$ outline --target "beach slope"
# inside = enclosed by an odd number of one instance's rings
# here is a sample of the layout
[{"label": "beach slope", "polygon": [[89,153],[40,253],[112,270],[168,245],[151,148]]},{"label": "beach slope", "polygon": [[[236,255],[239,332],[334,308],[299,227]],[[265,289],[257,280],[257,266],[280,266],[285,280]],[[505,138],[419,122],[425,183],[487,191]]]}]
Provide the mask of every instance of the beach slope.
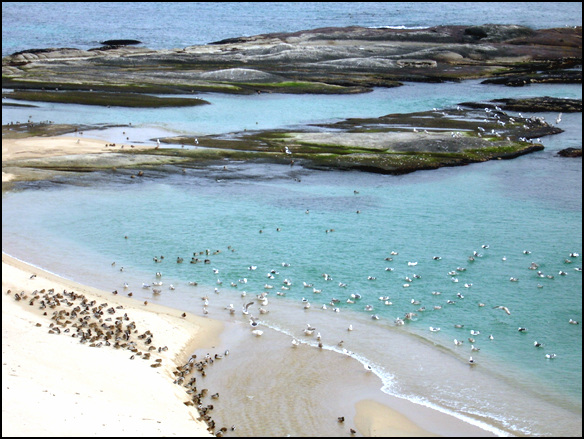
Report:
[{"label": "beach slope", "polygon": [[[198,418],[196,407],[184,405],[189,397],[181,387],[173,384],[173,371],[196,349],[216,344],[222,323],[189,315],[183,318],[181,312],[157,305],[143,303],[129,298],[98,291],[55,276],[3,254],[2,261],[2,436],[211,436],[206,424]],[[151,356],[147,356],[145,351],[140,355],[125,348],[114,349],[113,343],[81,343],[72,324],[68,332],[52,317],[54,310],[49,306],[43,309],[42,289],[47,294],[72,293],[97,306],[107,303],[103,309],[113,309],[112,317],[125,315],[135,324],[137,332],[151,331],[154,346],[162,348],[150,350]],[[71,295],[59,301],[63,304],[75,302]],[[35,295],[40,296],[31,307],[30,302]],[[160,368],[151,366],[160,362]],[[101,317],[106,321],[108,313]]]}]

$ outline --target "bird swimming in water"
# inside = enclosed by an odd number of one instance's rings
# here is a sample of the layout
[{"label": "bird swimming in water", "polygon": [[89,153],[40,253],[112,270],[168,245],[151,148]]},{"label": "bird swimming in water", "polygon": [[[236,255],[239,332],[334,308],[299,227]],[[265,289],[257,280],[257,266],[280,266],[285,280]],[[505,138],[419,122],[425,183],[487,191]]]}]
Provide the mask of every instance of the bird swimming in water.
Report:
[{"label": "bird swimming in water", "polygon": [[520,332],[525,332],[528,330],[524,327],[519,327],[518,330]]},{"label": "bird swimming in water", "polygon": [[534,347],[543,347],[543,344],[537,341],[534,341]]},{"label": "bird swimming in water", "polygon": [[570,318],[569,321],[570,324],[577,325],[579,324],[579,322],[574,320]]},{"label": "bird swimming in water", "polygon": [[468,361],[468,362],[470,365],[474,365],[476,364],[472,356],[471,356]]}]

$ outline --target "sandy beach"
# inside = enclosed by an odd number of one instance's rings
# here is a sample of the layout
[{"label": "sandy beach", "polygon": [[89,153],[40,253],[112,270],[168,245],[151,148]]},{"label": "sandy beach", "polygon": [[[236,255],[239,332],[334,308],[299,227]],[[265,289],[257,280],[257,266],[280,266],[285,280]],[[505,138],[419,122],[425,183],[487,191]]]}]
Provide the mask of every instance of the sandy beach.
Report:
[{"label": "sandy beach", "polygon": [[[199,416],[195,407],[184,405],[189,397],[182,388],[173,384],[173,371],[186,360],[197,347],[213,346],[221,329],[221,323],[190,315],[183,318],[179,311],[153,304],[145,305],[126,297],[117,296],[79,285],[37,269],[3,254],[2,259],[2,398],[2,436],[139,436],[210,436],[205,423],[197,420]],[[51,319],[53,311],[48,306],[46,316],[40,308],[40,299],[30,306],[31,297],[43,290],[54,289],[55,295],[63,291],[74,292],[91,302],[105,304],[116,311],[112,316],[127,314],[139,332],[149,330],[154,336],[152,345],[159,347],[167,346],[169,350],[152,350],[150,359],[145,361],[128,349],[115,349],[111,346],[90,347],[90,342],[82,344],[78,337],[72,337],[73,329],[66,334],[62,326],[59,334],[50,331],[56,320]],[[161,359],[161,367],[150,367]]]},{"label": "sandy beach", "polygon": [[[84,137],[80,134],[73,136],[68,135],[47,137],[29,137],[10,139],[2,139],[2,160],[3,164],[2,181],[7,182],[15,180],[35,180],[49,177],[57,172],[17,166],[11,166],[11,161],[16,164],[20,161],[54,159],[59,158],[63,160],[75,157],[109,157],[113,167],[116,162],[124,163],[124,158],[117,155],[123,148],[137,150],[152,149],[154,146],[136,146],[128,144],[115,144],[99,139]],[[125,158],[136,163],[136,158]]]},{"label": "sandy beach", "polygon": [[[115,294],[75,283],[2,253],[3,357],[3,436],[109,436],[130,435],[166,436],[211,436],[198,408],[214,402],[208,394],[194,399],[201,389],[189,395],[183,383],[176,384],[178,368],[185,365],[194,352],[199,352],[198,362],[208,352],[219,355],[230,349],[230,361],[216,362],[204,383],[210,395],[219,387],[223,396],[211,418],[217,417],[214,433],[240,436],[249,431],[262,435],[261,416],[268,422],[273,415],[258,408],[258,412],[242,410],[240,405],[256,394],[265,392],[263,376],[269,376],[283,364],[289,371],[271,384],[268,399],[289,408],[278,412],[285,431],[295,431],[297,418],[281,419],[282,413],[293,412],[301,402],[310,421],[337,436],[488,436],[492,434],[453,417],[382,393],[377,378],[362,372],[362,365],[356,361],[340,361],[337,353],[322,350],[317,361],[311,348],[299,350],[291,362],[288,338],[274,331],[267,331],[258,343],[240,323],[211,319],[129,297],[123,292]],[[104,141],[86,139],[78,144],[74,137],[3,140],[3,161],[19,154],[37,157],[104,152]],[[127,340],[91,336],[118,320],[133,325],[130,337],[136,346],[126,347]],[[233,413],[244,419],[237,433],[228,431]],[[346,415],[343,423],[336,421],[339,413]],[[348,382],[346,372],[356,377]],[[80,310],[87,309],[83,318]],[[87,333],[88,325],[94,332]]]}]

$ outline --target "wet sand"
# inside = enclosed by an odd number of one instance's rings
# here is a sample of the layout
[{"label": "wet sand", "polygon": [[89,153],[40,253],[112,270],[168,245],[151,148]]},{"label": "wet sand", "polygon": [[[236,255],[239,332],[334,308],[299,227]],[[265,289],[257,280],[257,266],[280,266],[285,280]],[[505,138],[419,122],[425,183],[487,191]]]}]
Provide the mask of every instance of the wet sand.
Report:
[{"label": "wet sand", "polygon": [[[211,436],[204,423],[196,420],[199,416],[195,408],[183,405],[188,395],[179,387],[173,384],[172,371],[199,346],[206,346],[216,341],[222,325],[218,322],[189,315],[185,318],[176,310],[153,304],[146,305],[126,297],[116,296],[74,283],[37,269],[3,254],[2,261],[2,436],[138,436]],[[168,350],[160,352],[154,351],[149,362],[141,359],[129,360],[133,353],[126,349],[115,349],[111,346],[91,347],[70,336],[73,332],[49,333],[52,311],[48,306],[46,316],[39,308],[40,300],[29,306],[34,290],[52,289],[56,292],[73,291],[101,304],[107,302],[109,307],[124,307],[116,310],[116,314],[126,313],[141,331],[151,330],[158,346],[167,346]],[[161,359],[161,367],[151,368],[156,359]],[[16,296],[28,296],[27,299],[16,300]]]},{"label": "wet sand", "polygon": [[[208,355],[211,359],[220,354],[223,358],[205,364],[205,374],[196,373],[198,392],[204,387],[208,392],[200,404],[213,405],[212,416],[217,428],[226,427],[225,436],[434,436],[492,436],[494,435],[450,415],[382,393],[382,381],[354,358],[306,343],[294,348],[289,335],[264,327],[262,336],[254,337],[246,320],[224,318],[220,320],[188,314],[184,319],[182,311],[99,290],[61,278],[3,254],[3,435],[89,436],[149,435],[154,436],[205,436],[210,434],[195,407],[183,404],[193,399],[184,387],[173,383],[177,366],[183,365],[194,352],[199,360]],[[167,346],[168,351],[154,352],[150,361],[130,360],[131,351],[104,346],[97,348],[61,333],[49,333],[52,315],[28,304],[34,290],[76,291],[99,304],[106,302],[110,308],[121,306],[142,331],[151,330],[156,347]],[[34,139],[23,141],[3,141],[3,159],[19,154],[48,157],[64,154],[87,154],[74,138]],[[103,152],[104,142],[86,140],[90,151]],[[156,357],[161,359],[162,367],[150,367]],[[27,300],[15,301],[15,294],[28,295]],[[36,415],[23,417],[22,412]],[[211,400],[209,395],[221,395]]]}]

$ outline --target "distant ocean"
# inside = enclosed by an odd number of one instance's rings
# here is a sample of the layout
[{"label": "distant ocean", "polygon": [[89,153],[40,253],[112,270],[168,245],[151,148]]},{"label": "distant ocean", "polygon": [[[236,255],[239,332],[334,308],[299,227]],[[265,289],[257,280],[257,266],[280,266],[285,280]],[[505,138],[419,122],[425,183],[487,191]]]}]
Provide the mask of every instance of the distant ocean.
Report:
[{"label": "distant ocean", "polygon": [[[558,157],[559,149],[582,146],[582,114],[563,114],[560,134],[541,138],[546,150],[514,159],[393,176],[351,172],[308,171],[299,167],[231,162],[183,173],[173,166],[150,172],[141,180],[107,172],[24,184],[21,190],[2,195],[2,251],[69,278],[110,291],[128,283],[136,296],[201,315],[201,295],[209,294],[211,315],[229,320],[224,308],[232,302],[239,311],[242,303],[262,292],[269,292],[269,313],[258,317],[265,328],[315,344],[301,332],[308,322],[319,327],[326,348],[340,355],[339,338],[355,359],[370,365],[383,382],[382,391],[456,416],[499,435],[580,436],[582,428],[582,326],[567,323],[582,320],[582,160]],[[106,39],[136,39],[153,49],[184,47],[238,36],[336,26],[383,26],[426,27],[438,25],[500,23],[542,28],[582,25],[582,3],[427,2],[423,3],[89,3],[2,2],[3,55],[31,48],[60,47],[93,48]],[[132,123],[132,127],[88,132],[84,135],[122,142],[127,135],[135,144],[178,133],[205,135],[253,129],[281,128],[360,117],[452,107],[462,102],[514,97],[550,96],[582,99],[582,85],[533,85],[517,89],[469,81],[447,84],[412,84],[350,96],[310,96],[266,94],[254,96],[201,94],[212,105],[183,109],[135,110],[41,103],[31,108],[10,106],[10,99],[3,100],[3,123],[26,120],[92,124]],[[141,284],[155,281],[155,271],[163,271],[164,293],[157,299]],[[211,264],[188,264],[194,253],[208,251]],[[260,434],[242,420],[237,435]],[[401,327],[394,323],[407,312],[416,312],[415,318]],[[554,124],[557,113],[526,113],[543,117]],[[478,364],[472,370],[466,363],[471,354]],[[311,435],[300,426],[291,435]],[[282,433],[264,426],[266,436]],[[152,262],[158,255],[166,255],[163,263]],[[55,247],[63,250],[57,256],[49,250]]]}]

